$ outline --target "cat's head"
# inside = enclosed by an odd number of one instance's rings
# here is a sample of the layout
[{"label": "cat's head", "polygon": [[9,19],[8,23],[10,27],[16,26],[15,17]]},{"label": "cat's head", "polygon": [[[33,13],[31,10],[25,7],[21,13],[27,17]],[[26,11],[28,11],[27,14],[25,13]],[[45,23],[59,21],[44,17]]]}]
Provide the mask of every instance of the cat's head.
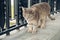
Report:
[{"label": "cat's head", "polygon": [[22,13],[25,18],[26,14],[30,13],[28,12],[28,8],[26,8],[22,7]]},{"label": "cat's head", "polygon": [[22,13],[24,18],[27,19],[30,15],[31,13],[32,15],[32,10],[29,8],[23,8],[22,6]]}]

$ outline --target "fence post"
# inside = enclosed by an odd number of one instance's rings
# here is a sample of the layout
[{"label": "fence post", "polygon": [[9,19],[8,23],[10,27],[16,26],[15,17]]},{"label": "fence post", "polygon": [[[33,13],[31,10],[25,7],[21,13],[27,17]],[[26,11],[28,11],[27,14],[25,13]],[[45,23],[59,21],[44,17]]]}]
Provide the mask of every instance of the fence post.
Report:
[{"label": "fence post", "polygon": [[30,0],[28,0],[28,8],[30,8]]},{"label": "fence post", "polygon": [[[18,8],[20,8],[18,6],[19,0],[14,0],[14,12],[16,16],[16,25],[18,28],[19,25],[19,13],[18,10],[19,12]],[[16,29],[20,30],[19,29],[19,28]]]},{"label": "fence post", "polygon": [[51,7],[51,14],[54,14],[54,0],[49,0],[49,3]]},{"label": "fence post", "polygon": [[[9,14],[11,13],[11,9],[10,11],[11,7],[10,4],[11,6],[10,2],[11,4],[11,0],[6,0],[6,27],[8,30],[10,26],[9,19]],[[6,35],[10,35],[9,30],[6,34]]]},{"label": "fence post", "polygon": [[0,0],[0,31],[4,31],[4,29],[5,19],[4,8],[4,0]]},{"label": "fence post", "polygon": [[56,11],[60,12],[60,0],[56,0]]},{"label": "fence post", "polygon": [[[23,25],[27,22],[26,21],[23,16],[22,11],[22,6],[28,6],[23,4],[24,1],[22,0],[15,0],[14,5],[15,3],[15,8],[16,20],[16,24],[17,26],[22,25]],[[25,0],[25,1],[26,1],[27,0]],[[18,27],[18,29],[19,29],[19,28]]]}]

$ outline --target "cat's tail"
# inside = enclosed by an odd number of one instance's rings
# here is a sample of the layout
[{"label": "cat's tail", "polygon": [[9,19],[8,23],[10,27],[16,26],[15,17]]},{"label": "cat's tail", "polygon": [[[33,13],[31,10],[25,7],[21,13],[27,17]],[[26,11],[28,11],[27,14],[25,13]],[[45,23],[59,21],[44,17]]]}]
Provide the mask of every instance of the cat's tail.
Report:
[{"label": "cat's tail", "polygon": [[50,15],[49,13],[48,16],[51,20],[55,20],[56,19],[51,16]]}]

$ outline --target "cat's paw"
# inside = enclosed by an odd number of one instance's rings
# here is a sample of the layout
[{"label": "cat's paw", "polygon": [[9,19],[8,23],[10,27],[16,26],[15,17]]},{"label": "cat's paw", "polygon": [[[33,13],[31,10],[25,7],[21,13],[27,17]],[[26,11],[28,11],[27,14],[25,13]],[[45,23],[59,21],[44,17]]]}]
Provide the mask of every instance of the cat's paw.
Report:
[{"label": "cat's paw", "polygon": [[28,30],[28,32],[32,32],[34,30],[30,29],[32,30]]},{"label": "cat's paw", "polygon": [[51,20],[55,20],[55,18],[51,18]]},{"label": "cat's paw", "polygon": [[45,26],[43,25],[42,24],[41,29],[45,29]]},{"label": "cat's paw", "polygon": [[34,30],[33,29],[32,34],[34,34],[38,31],[36,30]]}]

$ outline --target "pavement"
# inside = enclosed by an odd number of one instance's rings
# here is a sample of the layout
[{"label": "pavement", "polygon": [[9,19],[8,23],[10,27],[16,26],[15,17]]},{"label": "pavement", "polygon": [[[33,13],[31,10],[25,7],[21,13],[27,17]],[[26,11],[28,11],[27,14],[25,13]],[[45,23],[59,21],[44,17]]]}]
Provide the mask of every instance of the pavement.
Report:
[{"label": "pavement", "polygon": [[46,28],[44,29],[38,28],[37,34],[36,32],[35,34],[29,33],[27,32],[27,28],[23,28],[25,27],[21,28],[21,30],[19,31],[15,30],[9,33],[12,34],[10,36],[6,36],[5,34],[1,36],[0,35],[0,40],[60,40],[60,13],[56,13],[58,14],[54,14],[53,17],[55,17],[56,20],[53,20],[53,21],[48,18],[46,24]]}]

